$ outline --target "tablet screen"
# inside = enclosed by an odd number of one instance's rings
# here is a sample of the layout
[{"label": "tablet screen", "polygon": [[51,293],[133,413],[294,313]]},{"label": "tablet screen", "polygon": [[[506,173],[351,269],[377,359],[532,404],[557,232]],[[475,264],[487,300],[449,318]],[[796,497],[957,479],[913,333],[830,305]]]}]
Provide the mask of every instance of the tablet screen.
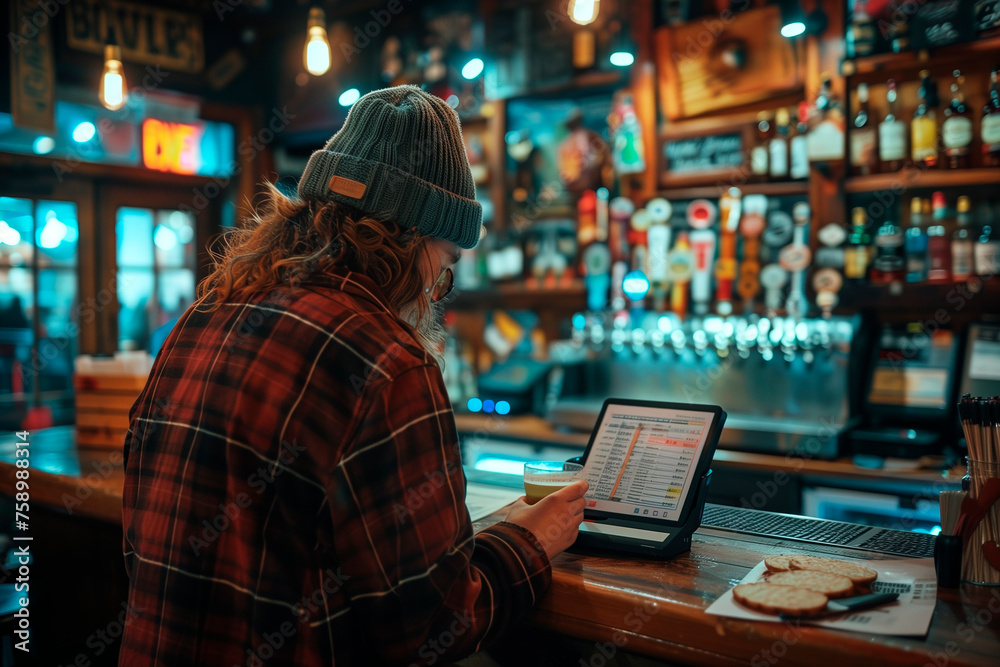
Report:
[{"label": "tablet screen", "polygon": [[695,485],[694,478],[698,463],[713,430],[714,413],[688,409],[620,404],[607,404],[587,454],[583,473],[589,484],[587,509],[619,515],[671,521],[679,521],[687,496]]}]

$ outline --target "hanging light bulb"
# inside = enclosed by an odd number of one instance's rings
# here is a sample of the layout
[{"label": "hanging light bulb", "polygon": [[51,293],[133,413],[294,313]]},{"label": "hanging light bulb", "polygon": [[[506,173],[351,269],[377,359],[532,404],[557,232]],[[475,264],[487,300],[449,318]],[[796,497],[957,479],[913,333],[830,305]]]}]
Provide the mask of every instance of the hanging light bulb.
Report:
[{"label": "hanging light bulb", "polygon": [[593,22],[598,16],[600,0],[571,0],[568,9],[569,18],[579,25],[587,25]]},{"label": "hanging light bulb", "polygon": [[323,9],[318,7],[310,8],[308,23],[308,34],[304,54],[304,61],[306,69],[309,73],[315,76],[323,75],[329,70],[331,62],[331,48],[327,36],[325,15]]},{"label": "hanging light bulb", "polygon": [[99,88],[99,97],[103,105],[110,110],[117,110],[122,108],[127,100],[127,91],[121,56],[121,50],[119,46],[108,43],[105,48],[105,62]]}]

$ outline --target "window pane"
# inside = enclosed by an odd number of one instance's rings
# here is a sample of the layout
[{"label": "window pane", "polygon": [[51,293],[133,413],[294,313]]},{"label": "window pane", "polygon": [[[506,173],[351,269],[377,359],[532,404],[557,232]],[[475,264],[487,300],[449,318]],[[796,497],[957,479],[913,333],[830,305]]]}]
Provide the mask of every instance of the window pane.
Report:
[{"label": "window pane", "polygon": [[37,258],[39,267],[60,266],[71,267],[76,266],[79,231],[76,203],[72,202],[38,201],[36,208],[36,218],[35,239],[38,250]]},{"label": "window pane", "polygon": [[159,294],[160,318],[157,324],[161,325],[181,315],[188,306],[194,301],[196,289],[194,271],[186,270],[167,270],[160,273],[158,288]]},{"label": "window pane", "polygon": [[38,345],[40,381],[42,391],[71,390],[73,362],[77,352],[77,330],[75,314],[77,287],[77,278],[75,269],[40,270],[38,281],[38,314],[40,325]]},{"label": "window pane", "polygon": [[23,268],[0,268],[0,404],[14,421],[0,420],[4,427],[16,426],[17,422],[9,403],[10,395],[32,391],[31,362],[31,349],[33,341],[32,323],[34,316],[33,282],[30,270]]},{"label": "window pane", "polygon": [[154,278],[152,269],[139,270],[123,269],[118,272],[119,332],[119,347],[123,350],[147,349],[150,330],[150,311],[154,288]]},{"label": "window pane", "polygon": [[32,242],[33,230],[32,204],[30,200],[7,197],[0,197],[0,266],[18,266],[32,263],[34,247]]},{"label": "window pane", "polygon": [[194,241],[194,222],[192,214],[177,210],[159,210],[157,214],[157,224],[153,233],[153,241],[155,246],[156,264],[157,268],[178,268],[193,267],[195,262]]},{"label": "window pane", "polygon": [[117,249],[117,261],[119,267],[151,268],[153,264],[153,211],[146,209],[123,207],[118,209],[116,227]]}]

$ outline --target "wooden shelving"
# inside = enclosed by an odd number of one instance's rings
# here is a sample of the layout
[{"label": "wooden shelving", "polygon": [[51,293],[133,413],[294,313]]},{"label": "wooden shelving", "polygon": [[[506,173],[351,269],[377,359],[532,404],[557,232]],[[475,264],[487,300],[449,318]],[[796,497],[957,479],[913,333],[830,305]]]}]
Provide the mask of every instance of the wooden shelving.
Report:
[{"label": "wooden shelving", "polygon": [[922,169],[914,167],[897,172],[845,179],[844,190],[848,193],[861,193],[883,191],[896,191],[901,192],[906,190],[1000,185],[1000,168],[979,168],[958,170],[932,169]]},{"label": "wooden shelving", "polygon": [[973,278],[968,282],[940,284],[845,285],[840,294],[840,306],[853,309],[868,308],[897,311],[911,311],[924,314],[925,318],[935,319],[935,309],[943,309],[950,320],[958,313],[970,313],[997,312],[1000,302],[1000,275],[991,277]]},{"label": "wooden shelving", "polygon": [[752,194],[760,194],[770,196],[792,196],[796,195],[809,196],[809,181],[789,181],[784,182],[748,183],[741,185],[720,182],[712,185],[696,185],[689,187],[671,187],[658,189],[658,195],[670,199],[696,199],[700,198],[717,199],[726,193],[729,187],[738,187],[743,195]]},{"label": "wooden shelving", "polygon": [[929,69],[937,71],[950,71],[956,68],[965,69],[977,60],[982,59],[987,60],[986,65],[994,64],[990,57],[1000,57],[1000,37],[993,37],[968,43],[951,45],[930,51],[926,50],[895,53],[880,54],[842,61],[841,73],[855,81],[877,82],[887,78],[900,78],[904,76],[915,79],[921,69]]},{"label": "wooden shelving", "polygon": [[582,281],[577,280],[567,285],[550,288],[541,287],[531,288],[520,282],[500,285],[479,289],[456,289],[456,296],[445,304],[445,309],[461,311],[501,308],[516,310],[524,310],[528,309],[552,311],[573,312],[586,310],[586,291]]}]

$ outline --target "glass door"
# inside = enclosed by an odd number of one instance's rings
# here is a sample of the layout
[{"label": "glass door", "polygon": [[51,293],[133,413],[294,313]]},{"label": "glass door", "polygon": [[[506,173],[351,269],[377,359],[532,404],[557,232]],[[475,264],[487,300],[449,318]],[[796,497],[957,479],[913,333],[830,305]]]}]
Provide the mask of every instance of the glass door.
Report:
[{"label": "glass door", "polygon": [[73,361],[78,352],[79,316],[79,246],[80,233],[77,202],[0,195],[0,411],[2,428],[21,428],[29,411],[45,412],[38,425],[72,422],[72,383]]},{"label": "glass door", "polygon": [[191,190],[138,186],[134,187],[109,187],[101,190],[101,227],[109,232],[101,241],[104,256],[114,261],[105,261],[99,271],[99,280],[104,284],[114,284],[116,298],[110,313],[105,313],[101,347],[104,352],[145,350],[154,355],[180,316],[195,300],[197,281],[204,276],[200,272],[207,264],[206,243],[213,230],[210,222],[213,204],[196,210],[191,204]]}]

